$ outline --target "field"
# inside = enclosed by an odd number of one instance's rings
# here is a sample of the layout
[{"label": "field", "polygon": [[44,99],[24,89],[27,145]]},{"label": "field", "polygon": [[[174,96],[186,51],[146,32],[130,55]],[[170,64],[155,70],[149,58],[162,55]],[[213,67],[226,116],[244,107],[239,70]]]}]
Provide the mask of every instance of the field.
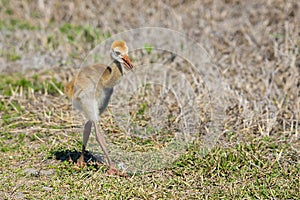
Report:
[{"label": "field", "polygon": [[[111,1],[62,1],[26,0],[18,1],[0,0],[0,199],[300,199],[300,5],[298,0],[241,1],[237,0],[215,1],[210,0],[196,1]],[[87,166],[80,168],[76,165],[76,160],[80,155],[84,117],[72,108],[71,102],[64,94],[64,85],[81,67],[98,61],[109,64],[109,46],[115,38],[122,38],[128,43],[130,56],[136,67],[136,71],[127,73],[116,88],[110,104],[99,123],[100,130],[105,132],[111,154],[121,169],[127,169],[127,178],[106,175],[108,168],[103,162],[102,154],[93,137],[88,146]]]}]

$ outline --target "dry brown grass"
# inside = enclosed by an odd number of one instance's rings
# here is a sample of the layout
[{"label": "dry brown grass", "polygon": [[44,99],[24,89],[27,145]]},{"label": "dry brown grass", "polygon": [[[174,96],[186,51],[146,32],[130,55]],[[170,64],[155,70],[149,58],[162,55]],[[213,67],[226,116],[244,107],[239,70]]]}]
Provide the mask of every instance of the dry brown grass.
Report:
[{"label": "dry brown grass", "polygon": [[[53,160],[39,161],[38,156],[47,158],[40,146],[50,151],[67,148],[80,148],[80,136],[75,134],[81,131],[82,119],[71,107],[68,101],[61,93],[61,83],[69,79],[80,65],[87,54],[98,44],[111,35],[134,28],[149,26],[159,26],[181,32],[192,38],[205,48],[211,58],[211,65],[219,69],[222,83],[216,81],[214,86],[223,85],[229,89],[224,91],[229,100],[222,105],[227,112],[223,126],[225,132],[219,140],[220,146],[233,147],[241,142],[258,143],[264,148],[273,148],[263,142],[266,137],[272,138],[273,143],[290,145],[287,152],[278,151],[275,158],[267,151],[272,166],[281,160],[282,164],[293,163],[299,167],[300,143],[300,23],[300,2],[296,0],[244,1],[233,0],[221,1],[186,1],[182,0],[170,1],[130,1],[125,3],[121,1],[56,1],[31,0],[15,1],[0,0],[0,69],[3,76],[0,88],[1,107],[0,112],[2,120],[0,121],[2,136],[1,145],[12,146],[12,150],[9,149],[3,154],[17,159],[8,162],[13,166],[22,162],[23,157],[31,154],[26,145],[30,145],[39,153],[32,162],[26,161],[23,168],[54,165]],[[176,183],[165,182],[174,172],[166,171],[162,179],[164,184],[170,185],[166,188],[153,180],[159,176],[159,172],[146,178],[153,185],[158,184],[159,191],[167,196],[161,198],[184,196],[191,189],[190,197],[195,197],[195,187],[190,186],[182,177],[172,180]],[[171,54],[162,54],[158,57],[149,58],[145,52],[135,51],[136,61],[146,65],[154,61],[164,63],[176,67],[187,64],[178,58],[165,63],[165,58]],[[112,119],[111,113],[107,112],[101,123],[102,128],[108,132],[110,137],[123,141],[122,131],[114,127],[115,123]],[[182,169],[182,176],[188,176],[187,180],[200,181],[205,179],[199,189],[206,198],[205,193],[213,187],[204,185],[214,181],[213,169],[208,172],[212,177],[196,174],[195,180],[187,175],[198,172]],[[143,191],[132,189],[148,184],[139,179],[137,185],[132,178],[128,187],[131,192],[142,198],[156,198],[147,189],[142,187],[147,195],[143,196]],[[219,183],[219,189],[242,198],[252,197],[259,198],[261,194],[254,193],[243,196],[235,186],[226,187],[223,179]],[[29,187],[21,187],[22,181],[17,184],[11,183],[13,187],[5,185],[0,192],[4,193],[6,198],[13,198],[19,187],[25,191],[30,191]],[[12,82],[23,78],[34,83],[37,74],[36,87],[42,83],[44,85],[35,91],[26,86]],[[203,135],[210,116],[206,113],[200,116],[204,124],[199,130]],[[23,137],[22,133],[26,135],[25,145],[11,144],[15,137]],[[16,167],[10,167],[2,162],[1,173],[10,175],[9,168],[16,173]],[[180,194],[171,195],[174,185],[185,188]],[[242,186],[247,187],[247,178],[243,176]],[[7,84],[6,78],[11,73],[12,81]],[[57,191],[57,182],[51,182],[52,187]],[[196,163],[195,171],[204,168]],[[32,179],[29,185],[34,187],[36,179]],[[20,148],[22,159],[15,149]],[[46,178],[42,178],[46,185],[50,181]],[[258,156],[267,152],[263,151],[253,155]],[[217,149],[212,155],[220,156]],[[93,181],[98,174],[90,175]],[[269,160],[263,155],[261,161]],[[80,181],[75,178],[69,177],[73,181]],[[76,185],[77,190],[80,191],[80,186]],[[207,97],[203,91],[203,99]],[[111,185],[117,183],[110,180]],[[35,138],[33,143],[29,138]],[[14,72],[21,72],[20,76]],[[217,198],[222,196],[208,196]],[[62,191],[69,190],[63,187]],[[37,197],[36,193],[32,197]]]}]

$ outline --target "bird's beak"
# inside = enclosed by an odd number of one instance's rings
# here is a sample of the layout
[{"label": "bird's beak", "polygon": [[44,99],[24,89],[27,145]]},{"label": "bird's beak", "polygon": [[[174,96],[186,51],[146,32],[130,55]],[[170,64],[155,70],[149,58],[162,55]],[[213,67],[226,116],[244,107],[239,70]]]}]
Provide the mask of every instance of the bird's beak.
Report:
[{"label": "bird's beak", "polygon": [[127,70],[133,70],[134,67],[129,58],[128,55],[126,55],[122,57],[123,62]]}]

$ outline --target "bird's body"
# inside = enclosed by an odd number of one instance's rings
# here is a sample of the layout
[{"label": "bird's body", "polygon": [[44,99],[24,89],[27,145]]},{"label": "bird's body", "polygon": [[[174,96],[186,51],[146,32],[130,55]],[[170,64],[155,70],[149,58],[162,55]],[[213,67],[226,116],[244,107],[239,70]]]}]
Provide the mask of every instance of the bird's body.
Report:
[{"label": "bird's body", "polygon": [[68,97],[72,99],[72,105],[83,113],[88,120],[85,125],[83,136],[83,144],[81,157],[80,157],[77,162],[80,166],[84,164],[84,153],[91,130],[92,123],[94,125],[96,132],[96,138],[107,158],[110,169],[108,173],[122,175],[115,168],[109,157],[106,146],[103,134],[99,132],[96,123],[99,119],[100,115],[105,111],[113,92],[113,87],[118,84],[124,72],[123,66],[128,70],[132,70],[133,66],[127,55],[128,49],[124,41],[116,41],[112,44],[111,51],[111,55],[114,60],[112,64],[109,66],[102,64],[98,64],[81,68],[77,75],[75,75],[71,81],[65,86],[65,92]]},{"label": "bird's body", "polygon": [[91,120],[98,121],[100,116],[106,108],[109,102],[111,96],[113,92],[113,86],[118,83],[108,83],[108,81],[105,82],[104,80],[108,80],[111,78],[111,74],[105,73],[105,70],[111,70],[109,66],[99,64],[97,65],[83,67],[79,72],[73,79],[71,82],[66,85],[67,90],[71,92],[67,95],[72,99],[72,105],[77,109],[83,112],[86,118]]}]

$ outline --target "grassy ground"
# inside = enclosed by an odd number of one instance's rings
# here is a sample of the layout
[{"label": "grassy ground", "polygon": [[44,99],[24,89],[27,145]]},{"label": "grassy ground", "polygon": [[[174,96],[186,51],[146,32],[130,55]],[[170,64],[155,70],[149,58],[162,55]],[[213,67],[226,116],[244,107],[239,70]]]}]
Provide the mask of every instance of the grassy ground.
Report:
[{"label": "grassy ground", "polygon": [[[36,1],[12,1],[0,0],[0,116],[0,199],[195,199],[298,199],[300,195],[300,138],[299,134],[300,104],[300,53],[299,2],[295,0],[286,1],[276,0],[264,2],[258,1],[249,3],[238,1],[190,1],[183,3],[179,1],[167,1],[161,2],[135,1],[119,6],[120,1],[99,3],[91,0],[82,3],[75,1]],[[84,119],[73,111],[69,101],[63,94],[63,84],[73,74],[88,52],[100,42],[121,31],[144,26],[160,26],[179,31],[193,38],[205,48],[211,57],[211,62],[217,66],[231,91],[230,102],[224,106],[226,114],[218,142],[209,150],[203,148],[203,137],[209,122],[209,115],[200,116],[204,126],[199,129],[199,139],[194,141],[180,157],[162,169],[140,174],[132,174],[126,178],[105,175],[108,167],[94,161],[93,155],[89,155],[91,162],[81,170],[73,163],[79,155],[81,144],[81,135]],[[110,112],[106,112],[100,126],[113,141],[122,142],[124,135],[110,119]],[[155,137],[152,141],[133,141],[125,148],[157,148],[161,144]],[[152,49],[148,46],[143,52],[142,62],[146,65],[152,62]],[[171,66],[181,67],[186,65],[177,58],[166,63]],[[172,135],[172,126],[176,126],[175,121],[168,129]],[[147,117],[141,116],[142,120],[147,121]],[[138,113],[144,115],[140,107]],[[164,60],[164,55],[158,59]]]}]

